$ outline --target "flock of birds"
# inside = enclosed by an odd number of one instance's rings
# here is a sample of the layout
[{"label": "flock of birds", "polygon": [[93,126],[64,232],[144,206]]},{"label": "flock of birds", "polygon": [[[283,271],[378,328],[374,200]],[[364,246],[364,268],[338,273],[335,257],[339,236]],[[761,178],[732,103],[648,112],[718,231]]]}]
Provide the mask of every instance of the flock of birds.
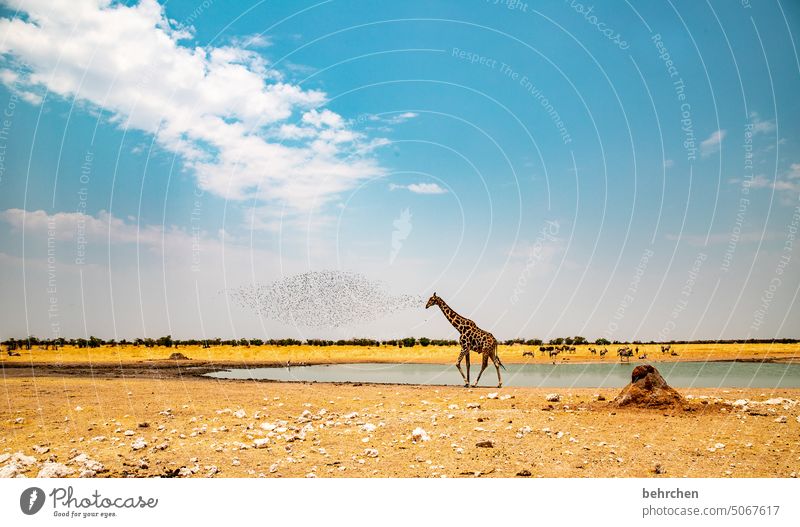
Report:
[{"label": "flock of birds", "polygon": [[392,295],[381,282],[371,280],[361,274],[344,271],[327,270],[323,271],[313,271],[285,277],[268,284],[255,284],[241,287],[229,293],[234,302],[243,307],[252,309],[262,316],[293,326],[320,327],[334,328],[376,320],[394,312],[424,305],[424,299],[416,295]]}]

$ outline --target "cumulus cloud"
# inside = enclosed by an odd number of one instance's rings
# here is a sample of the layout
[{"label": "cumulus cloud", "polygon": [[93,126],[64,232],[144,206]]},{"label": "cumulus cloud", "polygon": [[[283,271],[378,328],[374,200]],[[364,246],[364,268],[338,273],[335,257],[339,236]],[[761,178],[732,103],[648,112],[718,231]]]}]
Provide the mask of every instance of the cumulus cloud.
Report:
[{"label": "cumulus cloud", "polygon": [[714,154],[720,150],[721,143],[726,135],[726,130],[717,130],[711,134],[708,138],[704,140],[700,143],[701,147],[701,156],[705,157]]},{"label": "cumulus cloud", "polygon": [[203,189],[230,199],[256,199],[281,202],[299,211],[323,203],[366,178],[384,173],[371,152],[381,144],[349,129],[346,119],[324,108],[326,93],[285,82],[280,72],[271,68],[267,60],[250,48],[268,45],[268,39],[250,37],[219,47],[198,47],[190,44],[194,29],[168,19],[163,7],[154,0],[142,0],[136,5],[126,5],[105,0],[76,0],[68,2],[33,0],[21,4],[22,17],[0,19],[0,54],[4,63],[0,82],[33,91],[79,100],[106,111],[118,126],[154,134],[160,146],[181,156]]},{"label": "cumulus cloud", "polygon": [[417,194],[443,194],[448,191],[436,183],[413,183],[408,185],[404,185],[390,184],[389,186],[390,190],[399,190],[404,189]]}]

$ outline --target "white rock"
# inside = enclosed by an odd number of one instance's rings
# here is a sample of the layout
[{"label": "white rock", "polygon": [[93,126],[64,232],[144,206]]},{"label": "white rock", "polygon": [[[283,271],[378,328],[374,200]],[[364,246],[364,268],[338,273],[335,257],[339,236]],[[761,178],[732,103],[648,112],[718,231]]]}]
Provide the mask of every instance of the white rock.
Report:
[{"label": "white rock", "polygon": [[234,417],[239,418],[241,419],[246,417],[247,415],[245,410],[241,409],[240,409],[233,413]]},{"label": "white rock", "polygon": [[746,406],[751,403],[750,402],[749,400],[745,399],[738,399],[732,403],[732,406],[738,407],[742,407]]},{"label": "white rock", "polygon": [[0,478],[14,478],[18,476],[23,469],[18,464],[10,463],[0,468]]},{"label": "white rock", "polygon": [[458,410],[459,408],[460,407],[456,404],[450,404],[448,407],[448,409],[453,410]]},{"label": "white rock", "polygon": [[480,409],[481,407],[482,406],[478,403],[468,403],[466,406],[466,408],[471,409]]},{"label": "white rock", "polygon": [[36,445],[31,446],[32,450],[38,454],[45,454],[49,452],[49,447],[42,446]]},{"label": "white rock", "polygon": [[425,430],[417,426],[412,432],[411,436],[413,443],[428,441],[431,439]]},{"label": "white rock", "polygon": [[368,457],[375,458],[377,458],[379,454],[378,451],[379,450],[368,448],[364,450],[364,455]]},{"label": "white rock", "polygon": [[361,426],[361,430],[368,433],[374,432],[377,428],[374,424],[369,423],[365,423],[365,424]]},{"label": "white rock", "polygon": [[258,449],[265,448],[269,443],[270,442],[269,438],[258,438],[253,441],[254,447]]},{"label": "white rock", "polygon": [[356,412],[352,412],[342,416],[343,419],[353,419],[359,416],[360,415]]},{"label": "white rock", "polygon": [[11,454],[7,453],[3,454],[0,454],[0,463],[5,463],[11,456]]},{"label": "white rock", "polygon": [[147,442],[141,437],[139,437],[131,443],[131,446],[132,450],[140,450],[146,447],[147,447]]},{"label": "white rock", "polygon": [[126,430],[124,433],[125,436],[131,436],[135,435],[135,432],[131,430]]},{"label": "white rock", "polygon": [[787,417],[784,415],[782,415],[775,419],[774,422],[779,423],[786,423],[787,421]]},{"label": "white rock", "polygon": [[[80,465],[82,469],[96,473],[99,472],[103,472],[105,469],[104,465],[98,461],[91,459],[86,453],[82,453],[74,457],[71,461],[71,463],[76,463]],[[95,474],[91,474],[91,476],[81,476],[84,477],[90,477]]]},{"label": "white rock", "polygon": [[493,392],[486,395],[487,400],[488,399],[497,399],[499,395],[497,392]]},{"label": "white rock", "polygon": [[509,394],[504,394],[499,396],[499,400],[506,400],[514,398],[514,396]]},{"label": "white rock", "polygon": [[27,456],[21,452],[16,452],[10,457],[10,462],[18,465],[24,467],[28,467],[36,463],[37,459],[32,456]]},{"label": "white rock", "polygon": [[271,473],[276,473],[279,468],[279,467],[278,463],[274,463],[270,466],[269,471]]},{"label": "white rock", "polygon": [[716,443],[714,446],[715,449],[721,449],[725,448],[726,445],[722,443]]},{"label": "white rock", "polygon": [[74,473],[74,470],[62,464],[53,462],[44,463],[37,476],[39,478],[60,478],[65,477]]},{"label": "white rock", "polygon": [[546,394],[546,400],[549,402],[556,402],[560,401],[560,395],[556,393]]}]

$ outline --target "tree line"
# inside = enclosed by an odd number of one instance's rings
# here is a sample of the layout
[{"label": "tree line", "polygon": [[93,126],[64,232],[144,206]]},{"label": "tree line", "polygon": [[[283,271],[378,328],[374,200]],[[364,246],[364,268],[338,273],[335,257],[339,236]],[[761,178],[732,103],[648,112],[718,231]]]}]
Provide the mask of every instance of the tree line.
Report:
[{"label": "tree line", "polygon": [[[177,348],[181,346],[200,346],[204,348],[224,346],[296,346],[300,345],[319,346],[388,346],[401,347],[454,346],[458,344],[458,340],[407,337],[398,339],[382,340],[362,338],[332,340],[314,339],[299,340],[290,338],[265,340],[259,338],[223,339],[219,338],[209,339],[174,339],[170,334],[159,338],[113,339],[104,339],[93,336],[86,338],[64,338],[44,339],[33,336],[22,338],[11,338],[0,342],[9,351],[37,348],[42,349],[57,349],[68,345],[80,348],[98,348],[102,346],[128,346],[153,348],[158,347]],[[798,339],[744,339],[688,341],[684,340],[660,341],[640,341],[626,342],[599,338],[594,341],[594,345],[629,344],[643,345],[650,344],[766,344],[774,343],[791,344],[800,342]],[[593,344],[582,336],[552,338],[546,343],[556,346]],[[518,345],[539,346],[545,343],[542,339],[526,339],[518,338],[502,341],[503,345]]]}]

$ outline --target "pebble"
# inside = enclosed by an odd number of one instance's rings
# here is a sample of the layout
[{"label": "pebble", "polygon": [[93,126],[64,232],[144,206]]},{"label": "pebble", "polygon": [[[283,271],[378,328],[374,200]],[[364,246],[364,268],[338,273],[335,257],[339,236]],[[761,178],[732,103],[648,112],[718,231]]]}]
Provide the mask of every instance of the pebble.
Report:
[{"label": "pebble", "polygon": [[413,443],[429,441],[430,437],[424,429],[417,427],[412,431],[411,436]]},{"label": "pebble", "polygon": [[242,409],[240,409],[233,413],[234,417],[242,419],[243,418],[247,417],[246,411]]},{"label": "pebble", "polygon": [[466,406],[466,408],[471,409],[480,409],[481,407],[480,403],[468,403]]},{"label": "pebble", "polygon": [[253,441],[254,447],[258,449],[264,448],[268,445],[270,441],[269,438],[258,438]]},{"label": "pebble", "polygon": [[493,392],[486,395],[487,400],[488,399],[497,399],[499,395],[497,392]]},{"label": "pebble", "polygon": [[786,423],[787,421],[787,417],[784,415],[782,415],[775,419],[774,422],[779,423]]},{"label": "pebble", "polygon": [[364,455],[371,458],[376,458],[380,455],[379,454],[378,450],[369,448],[368,448],[364,450]]},{"label": "pebble", "polygon": [[132,450],[140,450],[146,447],[147,446],[147,442],[141,437],[138,438],[132,442],[131,446]]},{"label": "pebble", "polygon": [[550,393],[552,394],[547,394],[546,399],[549,402],[559,402],[560,400],[560,395],[556,393]]},{"label": "pebble", "polygon": [[489,440],[484,440],[476,443],[476,447],[485,448],[492,448],[495,446],[494,445],[493,441]]},{"label": "pebble", "polygon": [[32,450],[38,454],[46,454],[50,450],[48,447],[36,445],[31,446]]}]

